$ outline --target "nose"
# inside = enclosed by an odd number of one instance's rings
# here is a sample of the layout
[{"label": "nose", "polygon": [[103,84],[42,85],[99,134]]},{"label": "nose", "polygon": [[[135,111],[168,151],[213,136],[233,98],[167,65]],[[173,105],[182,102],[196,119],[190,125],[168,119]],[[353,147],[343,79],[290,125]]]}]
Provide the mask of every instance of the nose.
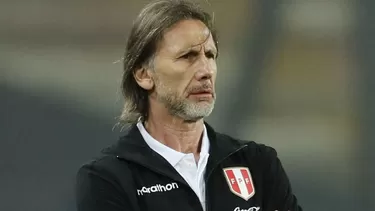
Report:
[{"label": "nose", "polygon": [[203,80],[207,80],[211,79],[214,73],[214,67],[212,63],[213,63],[210,59],[203,55],[202,55],[197,62],[196,70],[195,75],[196,79],[199,81]]}]

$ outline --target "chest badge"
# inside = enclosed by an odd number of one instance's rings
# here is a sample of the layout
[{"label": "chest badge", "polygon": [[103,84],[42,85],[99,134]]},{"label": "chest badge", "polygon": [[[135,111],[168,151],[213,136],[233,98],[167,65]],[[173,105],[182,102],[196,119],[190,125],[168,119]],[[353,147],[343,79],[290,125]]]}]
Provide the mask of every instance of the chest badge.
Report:
[{"label": "chest badge", "polygon": [[246,167],[231,167],[229,168],[224,168],[223,171],[231,192],[247,201],[249,199],[255,194],[255,190],[252,178],[249,169]]}]

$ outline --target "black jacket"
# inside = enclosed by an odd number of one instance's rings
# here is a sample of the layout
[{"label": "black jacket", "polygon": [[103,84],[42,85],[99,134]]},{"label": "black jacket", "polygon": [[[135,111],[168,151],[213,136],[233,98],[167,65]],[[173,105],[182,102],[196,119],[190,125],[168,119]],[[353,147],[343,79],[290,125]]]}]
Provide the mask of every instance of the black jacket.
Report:
[{"label": "black jacket", "polygon": [[[103,150],[102,156],[82,166],[77,173],[76,192],[77,211],[193,211],[203,211],[201,204],[195,193],[173,167],[161,156],[150,148],[143,139],[137,127],[133,126],[126,135],[121,138],[118,143]],[[253,142],[244,142],[216,132],[206,124],[210,144],[209,157],[205,173],[206,189],[206,211],[303,211],[297,203],[297,199],[293,194],[289,180],[273,148]],[[251,174],[241,179],[252,178],[250,183],[251,195],[243,192],[239,194],[238,187],[231,186],[223,170],[235,167],[249,168]],[[244,193],[245,197],[239,197]],[[251,196],[248,200],[245,196]]]}]

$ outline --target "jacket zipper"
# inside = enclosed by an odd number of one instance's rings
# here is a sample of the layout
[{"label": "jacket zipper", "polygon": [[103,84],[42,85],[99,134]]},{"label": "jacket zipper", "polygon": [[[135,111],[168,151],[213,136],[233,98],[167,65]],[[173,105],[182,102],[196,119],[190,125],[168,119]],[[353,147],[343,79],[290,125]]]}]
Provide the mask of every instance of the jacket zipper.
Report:
[{"label": "jacket zipper", "polygon": [[207,186],[209,178],[212,173],[220,163],[221,163],[228,158],[234,154],[247,147],[247,145],[244,145],[232,152],[222,159],[218,161],[210,171],[211,172],[208,172],[205,183],[206,187],[206,194],[205,192],[206,198],[206,211],[209,211],[210,208],[209,203],[209,196],[208,192],[209,188],[208,190]]}]

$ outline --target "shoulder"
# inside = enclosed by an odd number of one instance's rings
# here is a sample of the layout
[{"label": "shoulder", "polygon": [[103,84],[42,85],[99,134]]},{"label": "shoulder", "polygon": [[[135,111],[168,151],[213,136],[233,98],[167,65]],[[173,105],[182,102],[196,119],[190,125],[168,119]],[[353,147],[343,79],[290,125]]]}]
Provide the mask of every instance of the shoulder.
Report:
[{"label": "shoulder", "polygon": [[96,177],[111,183],[117,186],[118,185],[128,178],[131,179],[131,173],[130,169],[126,163],[127,162],[121,162],[116,156],[110,155],[101,155],[83,163],[79,166],[77,173],[77,177]]},{"label": "shoulder", "polygon": [[212,137],[215,141],[217,145],[219,145],[222,150],[224,149],[233,151],[234,149],[238,149],[245,146],[244,151],[246,151],[247,156],[268,157],[277,157],[277,155],[276,151],[273,147],[251,140],[239,139],[224,133],[220,133],[220,132],[214,130],[209,124],[205,123],[207,130],[209,138],[211,138]]},{"label": "shoulder", "polygon": [[276,149],[271,146],[251,140],[239,139],[226,134],[216,132],[216,136],[219,140],[223,140],[233,146],[238,148],[242,146],[245,146],[244,150],[247,156],[252,157],[260,157],[264,159],[273,159],[277,158],[277,153]]},{"label": "shoulder", "polygon": [[115,157],[111,156],[99,156],[101,157],[96,157],[91,159],[91,160],[86,161],[81,164],[78,170],[78,173],[81,174],[85,172],[89,174],[91,174],[102,177],[105,176],[109,176],[111,170],[111,166],[112,166],[116,163],[115,161]]},{"label": "shoulder", "polygon": [[89,169],[95,171],[106,171],[111,168],[111,166],[115,165],[117,163],[117,159],[115,156],[105,155],[99,155],[101,156],[94,157],[90,160],[88,160],[82,163],[80,167],[81,168]]}]

